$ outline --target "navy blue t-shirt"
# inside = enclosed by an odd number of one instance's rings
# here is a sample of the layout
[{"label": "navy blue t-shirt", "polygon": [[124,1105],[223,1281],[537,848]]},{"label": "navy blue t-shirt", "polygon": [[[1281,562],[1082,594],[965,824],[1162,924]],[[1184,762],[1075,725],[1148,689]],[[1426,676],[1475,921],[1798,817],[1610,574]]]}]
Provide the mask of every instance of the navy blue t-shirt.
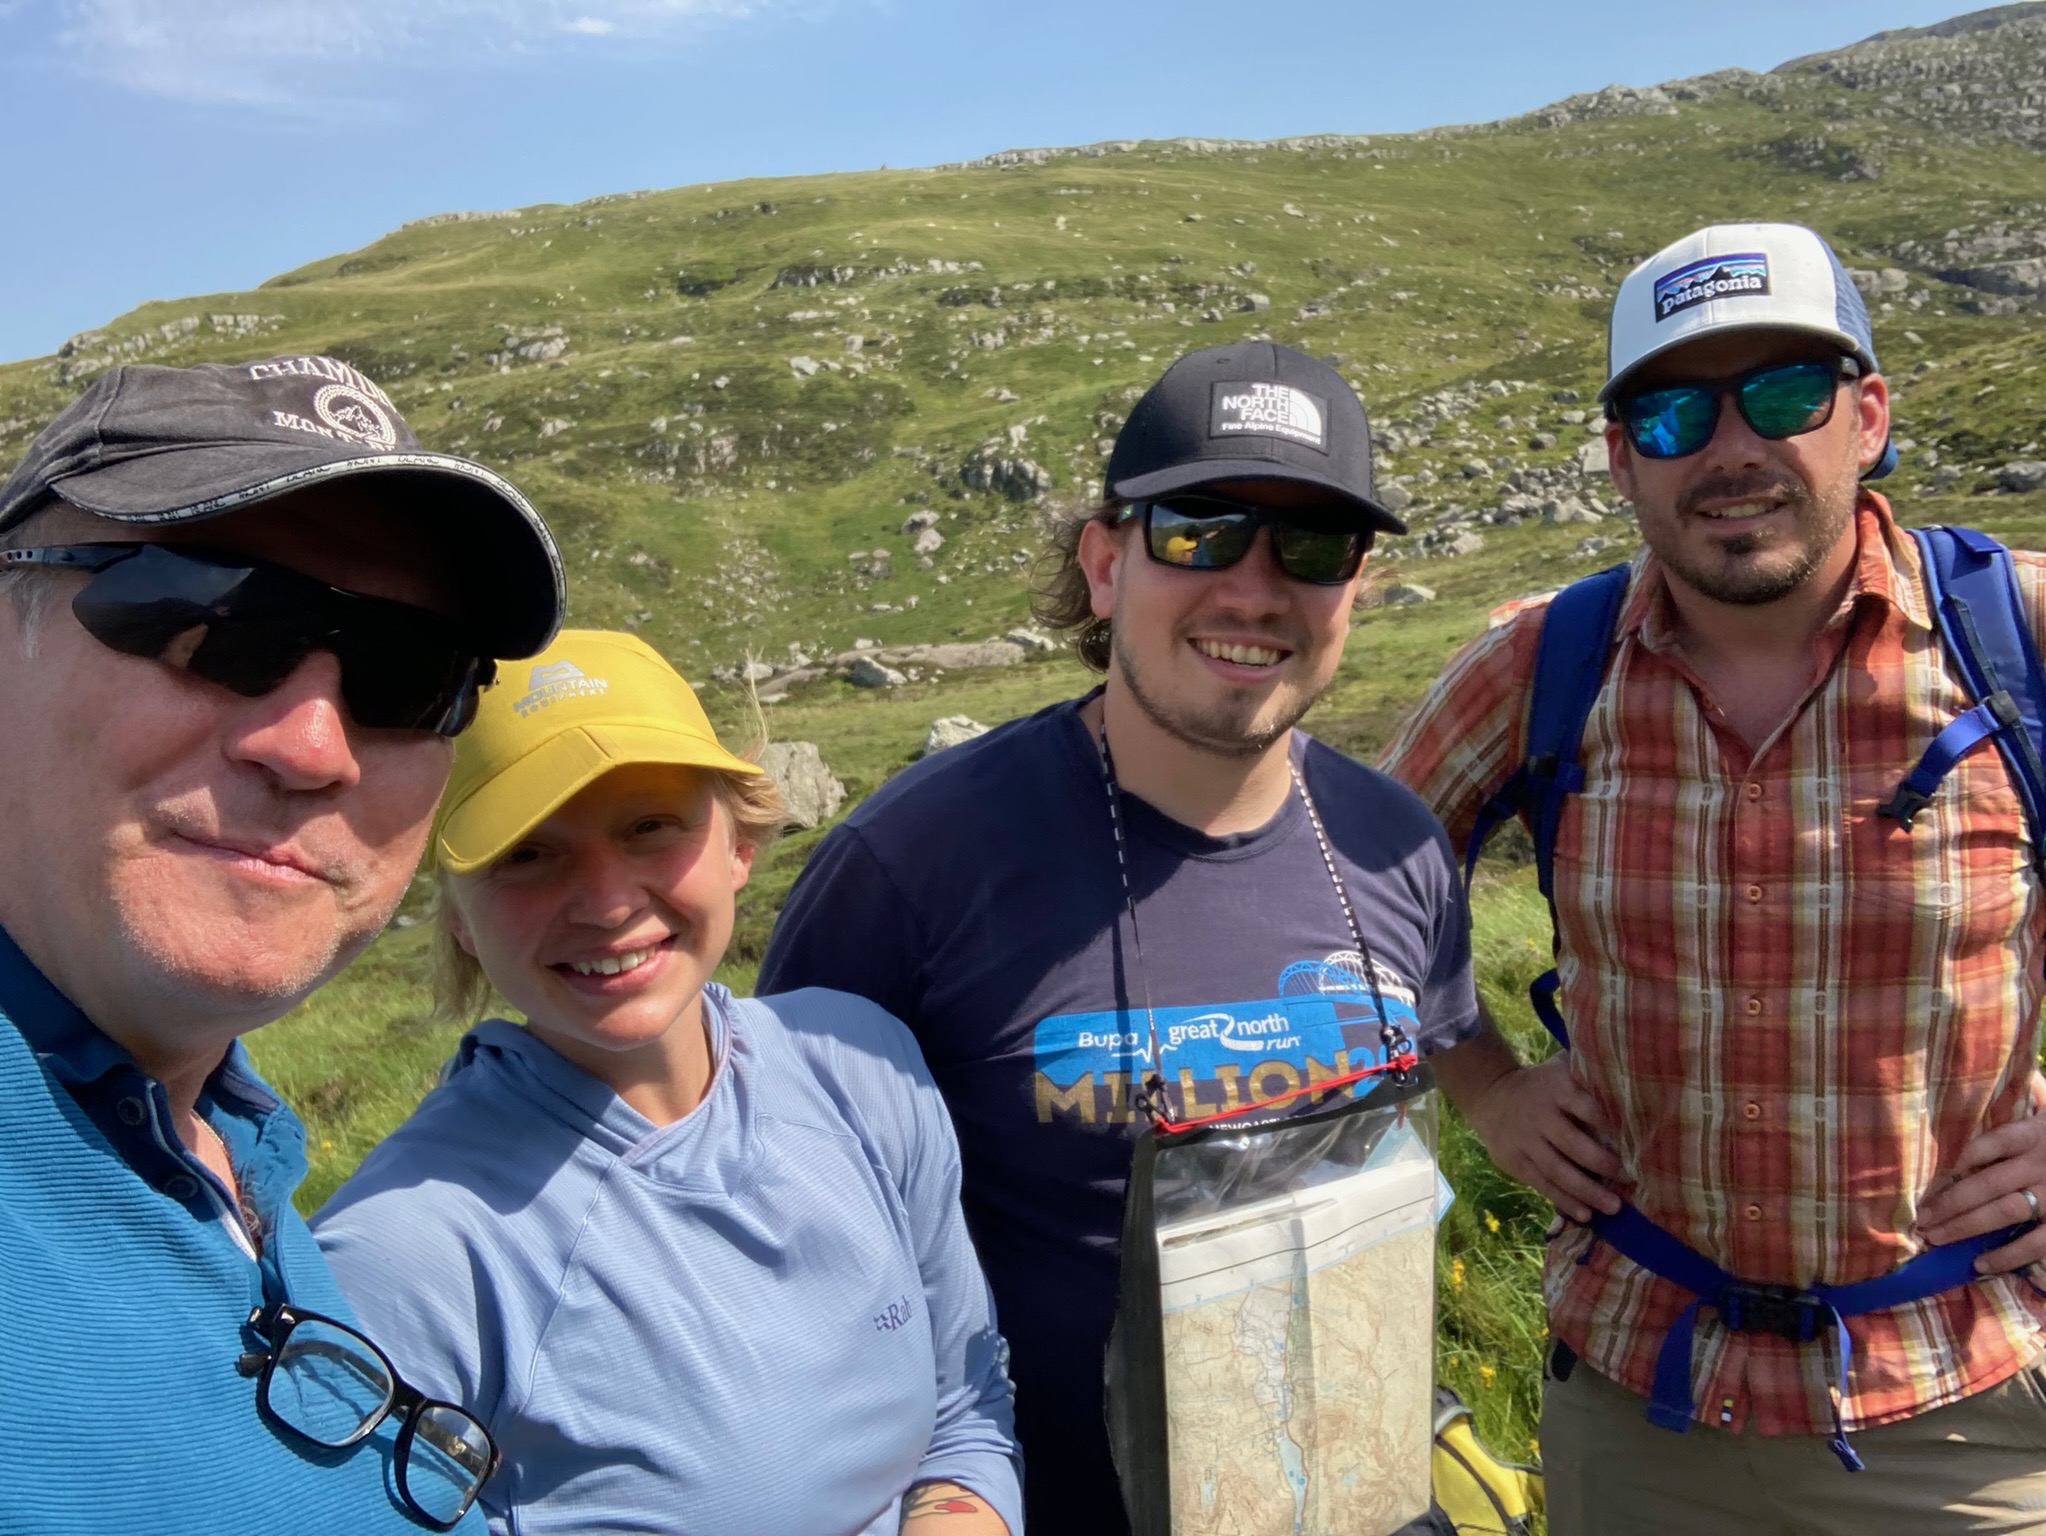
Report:
[{"label": "navy blue t-shirt", "polygon": [[[1211,838],[1126,793],[1121,797],[1143,968],[1138,974],[1098,752],[1073,699],[917,764],[874,793],[817,846],[782,911],[758,980],[763,994],[824,985],[864,995],[905,1021],[918,1039],[955,1120],[963,1160],[963,1205],[1010,1344],[1030,1527],[1057,1536],[1121,1536],[1127,1529],[1104,1431],[1102,1360],[1116,1306],[1121,1208],[1133,1141],[1143,1128],[1129,1093],[1149,1073],[1145,976],[1174,1113],[1186,1119],[1340,1073],[1378,1058],[1381,1037],[1350,934],[1299,795],[1253,833]],[[1427,1053],[1476,1032],[1467,914],[1449,843],[1424,803],[1399,783],[1295,731],[1291,747],[1322,817],[1391,1017]]]}]

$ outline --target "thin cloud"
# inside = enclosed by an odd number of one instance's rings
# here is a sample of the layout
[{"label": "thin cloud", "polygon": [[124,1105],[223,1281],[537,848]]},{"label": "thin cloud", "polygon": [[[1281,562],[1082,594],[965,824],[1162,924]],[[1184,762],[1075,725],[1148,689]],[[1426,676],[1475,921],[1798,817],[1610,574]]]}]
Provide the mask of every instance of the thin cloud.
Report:
[{"label": "thin cloud", "polygon": [[[674,40],[696,26],[787,8],[793,0],[352,0],[344,5],[305,0],[63,0],[57,43],[81,69],[136,92],[197,102],[224,103],[324,115],[348,92],[371,92],[379,68],[470,68],[520,60],[566,34],[591,39],[591,46],[614,46],[619,40]],[[0,15],[5,15],[13,0],[0,0]]]}]

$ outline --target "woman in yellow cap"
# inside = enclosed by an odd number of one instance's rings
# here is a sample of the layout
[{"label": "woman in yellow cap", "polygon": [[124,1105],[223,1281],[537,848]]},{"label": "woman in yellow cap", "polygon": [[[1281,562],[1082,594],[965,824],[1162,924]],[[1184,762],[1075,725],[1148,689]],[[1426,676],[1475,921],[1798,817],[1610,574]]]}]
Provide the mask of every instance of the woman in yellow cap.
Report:
[{"label": "woman in yellow cap", "polygon": [[345,1291],[408,1380],[481,1416],[504,1456],[480,1498],[493,1529],[822,1536],[923,1531],[961,1536],[1023,1531],[1004,1348],[958,1205],[958,1158],[948,1118],[916,1046],[897,1020],[864,999],[822,989],[741,1001],[713,982],[755,852],[782,824],[778,798],[758,766],[724,749],[687,684],[649,647],[631,635],[572,630],[488,692],[458,750],[432,843],[440,877],[438,993],[473,1019],[494,987],[526,1021],[485,1020],[464,1038],[440,1085],[334,1196],[314,1225]]}]

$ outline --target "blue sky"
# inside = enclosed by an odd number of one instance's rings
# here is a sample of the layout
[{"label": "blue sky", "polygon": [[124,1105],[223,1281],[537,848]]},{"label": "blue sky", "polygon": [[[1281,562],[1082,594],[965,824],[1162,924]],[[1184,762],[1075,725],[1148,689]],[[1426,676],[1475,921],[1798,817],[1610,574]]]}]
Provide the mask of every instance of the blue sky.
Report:
[{"label": "blue sky", "polygon": [[0,237],[0,360],[38,355],[145,300],[239,289],[317,257],[355,248],[415,216],[753,176],[930,164],[1009,147],[1183,134],[1259,138],[1309,132],[1388,132],[1503,116],[1616,81],[1640,85],[1731,65],[1755,67],[1955,13],[1937,0],[1719,0],[1705,8],[1584,0],[1561,8],[1515,0],[1382,4],[1375,0],[319,0],[0,0],[0,178],[10,210]]}]

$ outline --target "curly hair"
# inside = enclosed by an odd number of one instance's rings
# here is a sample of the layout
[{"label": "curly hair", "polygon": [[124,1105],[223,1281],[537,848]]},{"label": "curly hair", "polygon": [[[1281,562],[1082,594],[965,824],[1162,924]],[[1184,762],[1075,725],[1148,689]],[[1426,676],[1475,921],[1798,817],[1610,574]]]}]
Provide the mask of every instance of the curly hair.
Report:
[{"label": "curly hair", "polygon": [[1031,613],[1047,629],[1070,634],[1076,655],[1087,667],[1101,674],[1107,672],[1111,653],[1111,621],[1093,613],[1091,587],[1077,560],[1081,535],[1090,523],[1110,524],[1124,503],[1111,499],[1099,503],[1071,505],[1053,510],[1046,518],[1047,547],[1037,561],[1032,591]]}]

